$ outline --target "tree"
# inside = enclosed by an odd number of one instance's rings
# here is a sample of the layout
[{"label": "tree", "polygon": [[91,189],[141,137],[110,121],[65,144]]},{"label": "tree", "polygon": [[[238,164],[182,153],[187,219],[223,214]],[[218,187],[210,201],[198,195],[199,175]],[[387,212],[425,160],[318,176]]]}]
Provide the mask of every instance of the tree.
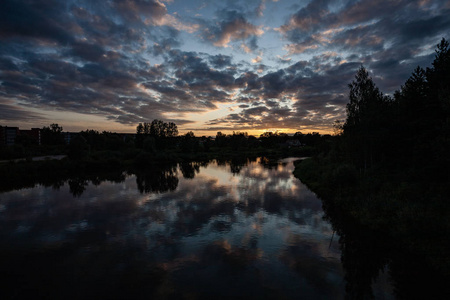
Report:
[{"label": "tree", "polygon": [[377,117],[377,113],[379,113],[382,106],[383,99],[383,95],[375,85],[365,68],[362,65],[355,75],[355,80],[348,85],[350,90],[349,95],[349,102],[346,107],[347,115],[347,119],[344,125],[344,131],[350,131],[361,127],[369,126],[372,120]]},{"label": "tree", "polygon": [[427,68],[426,72],[426,76],[429,86],[430,95],[428,101],[436,113],[434,117],[441,120],[446,118],[450,111],[450,47],[449,42],[444,39],[437,45],[435,59],[432,64],[433,68]]},{"label": "tree", "polygon": [[349,102],[346,107],[347,113],[347,118],[343,126],[343,133],[347,140],[347,148],[348,154],[351,159],[356,160],[357,165],[365,169],[384,156],[386,138],[389,131],[391,116],[389,109],[390,98],[383,95],[376,86],[365,68],[362,65],[358,70],[353,81],[348,85],[349,89]]},{"label": "tree", "polygon": [[162,149],[167,147],[167,139],[177,137],[178,133],[177,125],[172,122],[167,123],[161,120],[155,119],[150,123],[139,123],[136,129],[136,147],[141,148],[143,147],[144,140],[148,137],[152,137],[157,147]]},{"label": "tree", "polygon": [[221,133],[223,132],[217,132],[216,136],[215,143],[217,147],[223,147],[225,146],[227,141],[226,141],[227,139],[226,134]]},{"label": "tree", "polygon": [[176,137],[178,135],[178,131],[177,126],[175,123],[171,122],[170,121],[167,125],[166,132],[166,136],[170,138]]},{"label": "tree", "polygon": [[155,138],[161,138],[165,137],[165,124],[163,121],[155,119],[156,120],[153,120],[150,126],[150,135]]},{"label": "tree", "polygon": [[195,138],[195,135],[193,131],[189,131],[185,134],[185,138],[189,139],[194,138]]},{"label": "tree", "polygon": [[144,135],[144,127],[142,123],[139,123],[137,127],[136,128],[136,132],[135,145],[137,148],[141,148],[143,147]]},{"label": "tree", "polygon": [[333,124],[333,132],[335,136],[338,136],[343,134],[343,122],[340,120],[335,120]]},{"label": "tree", "polygon": [[248,141],[248,136],[247,132],[234,132],[233,130],[233,133],[231,137],[230,138],[230,144],[233,150],[238,150],[241,148],[246,147],[248,146],[247,139]]},{"label": "tree", "polygon": [[181,144],[180,144],[182,151],[186,153],[190,152],[194,152],[198,151],[199,145],[199,143],[195,136],[195,134],[191,131],[189,131],[182,137]]},{"label": "tree", "polygon": [[69,145],[69,152],[68,154],[71,159],[75,159],[76,160],[81,159],[87,156],[88,155],[89,147],[85,138],[80,134],[79,134],[74,138],[72,139]]},{"label": "tree", "polygon": [[57,124],[54,123],[49,126],[51,127],[46,127],[44,126],[41,131],[41,143],[44,145],[63,145],[64,143],[64,137],[62,131],[63,131],[63,127],[62,127]]},{"label": "tree", "polygon": [[429,91],[428,84],[426,77],[426,71],[419,66],[418,65],[410,77],[401,88],[401,91],[395,93],[395,99],[398,109],[398,121],[399,135],[398,140],[402,141],[398,146],[402,148],[402,151],[405,155],[412,150],[412,145],[419,137],[421,131],[422,133],[426,127],[434,127],[433,125],[429,126],[429,122],[427,120],[434,109],[430,105],[427,100]]}]

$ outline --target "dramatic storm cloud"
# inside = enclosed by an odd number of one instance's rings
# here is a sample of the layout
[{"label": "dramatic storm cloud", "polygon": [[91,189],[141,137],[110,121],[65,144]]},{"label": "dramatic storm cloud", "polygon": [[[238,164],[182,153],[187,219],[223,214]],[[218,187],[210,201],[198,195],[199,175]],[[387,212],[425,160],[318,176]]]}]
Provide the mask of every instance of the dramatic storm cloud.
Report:
[{"label": "dramatic storm cloud", "polygon": [[214,135],[216,131],[246,131],[257,135],[265,130],[329,132],[335,120],[344,119],[349,84],[360,65],[364,65],[384,93],[390,94],[401,86],[417,65],[428,67],[434,57],[435,45],[450,32],[450,5],[448,1],[430,0],[293,1],[275,0],[224,1],[128,0],[90,1],[84,0],[3,0],[0,14],[0,125],[27,127],[40,127],[55,122],[70,130],[94,129],[133,132],[138,122],[148,122],[156,118],[177,123],[181,133],[191,129],[197,133]]}]

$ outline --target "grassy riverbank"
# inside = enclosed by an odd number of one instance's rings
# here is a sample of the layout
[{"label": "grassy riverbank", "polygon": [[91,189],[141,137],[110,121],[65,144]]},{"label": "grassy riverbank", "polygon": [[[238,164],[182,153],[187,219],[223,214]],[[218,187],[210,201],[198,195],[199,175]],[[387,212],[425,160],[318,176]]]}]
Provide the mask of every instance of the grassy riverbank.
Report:
[{"label": "grassy riverbank", "polygon": [[316,157],[296,162],[294,174],[322,199],[325,210],[329,208],[342,219],[350,220],[354,225],[380,234],[392,241],[391,249],[398,248],[413,254],[431,266],[445,277],[450,278],[450,242],[448,238],[450,234],[450,209],[448,201],[449,187],[438,182],[428,182],[428,185],[411,181],[405,181],[405,172],[397,172],[384,170],[380,168],[372,170],[364,175],[359,174],[355,168],[345,163],[333,162],[325,158]]}]

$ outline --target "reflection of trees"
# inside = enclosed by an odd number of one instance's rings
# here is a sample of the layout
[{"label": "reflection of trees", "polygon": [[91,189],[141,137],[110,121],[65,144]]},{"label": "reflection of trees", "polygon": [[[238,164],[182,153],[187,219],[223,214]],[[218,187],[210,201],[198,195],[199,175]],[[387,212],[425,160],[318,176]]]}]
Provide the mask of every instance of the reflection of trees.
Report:
[{"label": "reflection of trees", "polygon": [[365,227],[360,224],[356,224],[354,220],[344,215],[339,211],[332,204],[325,201],[323,206],[326,214],[325,218],[332,223],[333,227],[340,236],[339,242],[341,247],[341,259],[345,272],[347,298],[352,299],[373,299],[372,284],[377,278],[379,274],[385,267],[388,262],[389,250],[387,237],[378,232],[374,232]]},{"label": "reflection of trees", "polygon": [[177,188],[178,184],[178,178],[176,174],[176,166],[171,166],[167,167],[154,167],[150,170],[141,170],[136,172],[136,182],[140,193],[148,193],[152,192],[157,193],[161,193],[169,191],[173,191]]},{"label": "reflection of trees", "polygon": [[74,178],[68,180],[68,183],[70,191],[74,197],[80,197],[85,190],[88,185],[88,181],[86,179],[82,178]]},{"label": "reflection of trees", "polygon": [[179,166],[180,170],[182,173],[184,178],[188,179],[192,179],[194,178],[196,173],[199,173],[200,169],[200,164],[196,162],[191,162],[187,163],[180,163]]},{"label": "reflection of trees", "polygon": [[125,181],[125,174],[121,171],[116,172],[106,173],[98,173],[88,174],[81,176],[72,177],[67,181],[69,186],[70,191],[74,197],[79,197],[83,194],[90,181],[93,185],[98,186],[103,182],[108,181],[118,183]]},{"label": "reflection of trees", "polygon": [[286,166],[288,164],[284,163],[279,163],[278,160],[272,160],[266,157],[261,157],[258,162],[266,169],[273,170],[273,169],[277,169],[277,167],[281,164],[282,166]]},{"label": "reflection of trees", "polygon": [[120,183],[124,181],[125,179],[125,173],[121,171],[118,171],[120,172],[101,174],[94,174],[88,177],[88,178],[92,183],[93,185],[97,186],[101,184],[102,182],[107,181],[116,183]]},{"label": "reflection of trees", "polygon": [[217,163],[219,166],[224,165],[229,165],[230,167],[230,171],[234,174],[239,174],[242,168],[246,166],[250,163],[257,160],[255,159],[257,158],[248,158],[244,156],[240,156],[242,157],[234,157],[231,159],[216,159]]},{"label": "reflection of trees", "polygon": [[51,187],[55,190],[59,190],[67,181],[71,193],[77,197],[81,196],[85,189],[85,186],[90,182],[95,185],[99,185],[105,181],[109,181],[117,183],[121,182],[125,180],[125,174],[122,169],[118,168],[113,170],[87,170],[84,166],[78,167],[74,165],[69,165],[62,168],[58,162],[49,160],[41,163],[22,163],[3,165],[0,174],[0,190],[1,192],[32,187],[39,185],[46,187]]},{"label": "reflection of trees", "polygon": [[[74,197],[79,197],[83,194],[90,181],[93,185],[98,186],[103,182],[108,181],[118,183],[125,181],[125,174],[119,170],[118,172],[104,173],[99,173],[89,174],[82,176],[71,177],[67,182],[69,186],[70,191]],[[58,182],[54,183],[58,185]]]},{"label": "reflection of trees", "polygon": [[359,226],[352,226],[350,231],[338,233],[342,235],[340,241],[342,253],[341,260],[346,273],[345,277],[347,282],[346,289],[347,294],[350,299],[364,299],[373,297],[372,284],[389,261],[389,249],[386,244],[385,236],[381,234],[364,232],[363,228]]},{"label": "reflection of trees", "polygon": [[[446,284],[446,276],[431,267],[421,254],[411,252],[407,247],[407,243],[428,243],[424,240],[417,240],[417,231],[413,232],[414,238],[407,235],[392,237],[387,229],[372,230],[344,214],[329,201],[324,201],[325,218],[329,220],[340,237],[339,241],[342,253],[341,258],[345,272],[347,299],[368,299],[373,298],[372,284],[376,281],[379,274],[388,268],[394,290],[395,296],[400,299],[440,299],[446,293],[443,289]],[[436,251],[436,240],[428,245],[428,251]],[[409,226],[406,224],[399,224],[400,220],[394,226]]]}]

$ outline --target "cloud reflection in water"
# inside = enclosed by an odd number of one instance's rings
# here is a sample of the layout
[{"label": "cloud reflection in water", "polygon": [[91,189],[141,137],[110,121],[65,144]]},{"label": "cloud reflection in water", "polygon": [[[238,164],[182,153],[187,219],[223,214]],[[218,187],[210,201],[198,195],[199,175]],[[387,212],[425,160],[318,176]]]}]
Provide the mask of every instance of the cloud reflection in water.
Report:
[{"label": "cloud reflection in water", "polygon": [[125,176],[123,182],[102,182],[95,185],[83,182],[84,190],[72,197],[70,182],[66,183],[57,190],[40,186],[2,194],[0,218],[0,241],[25,250],[32,246],[61,249],[62,245],[68,245],[70,254],[67,260],[80,268],[98,255],[112,264],[121,264],[111,268],[117,271],[103,276],[117,276],[118,269],[127,268],[136,262],[139,275],[150,265],[165,274],[160,286],[154,290],[174,297],[190,294],[209,296],[220,294],[225,297],[236,295],[253,297],[282,296],[293,298],[299,296],[337,298],[344,293],[343,273],[340,262],[340,254],[336,236],[330,247],[330,239],[333,233],[331,225],[322,219],[323,213],[320,200],[299,181],[292,176],[293,162],[268,165],[259,160],[246,162],[217,162],[190,164],[160,168]]}]

